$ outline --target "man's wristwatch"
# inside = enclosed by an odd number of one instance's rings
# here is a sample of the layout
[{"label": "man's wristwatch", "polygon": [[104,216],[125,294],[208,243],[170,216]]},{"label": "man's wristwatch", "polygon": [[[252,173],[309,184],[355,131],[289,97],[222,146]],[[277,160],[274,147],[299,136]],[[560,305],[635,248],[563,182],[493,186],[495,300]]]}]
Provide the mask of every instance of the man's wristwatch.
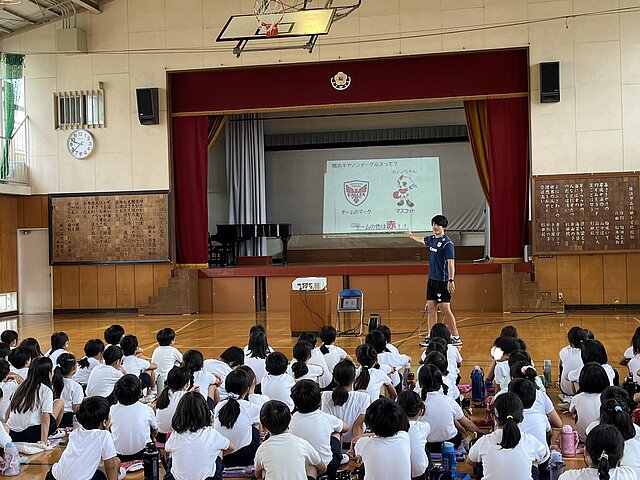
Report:
[{"label": "man's wristwatch", "polygon": [[448,282],[453,283],[454,281],[454,279],[449,279]]}]

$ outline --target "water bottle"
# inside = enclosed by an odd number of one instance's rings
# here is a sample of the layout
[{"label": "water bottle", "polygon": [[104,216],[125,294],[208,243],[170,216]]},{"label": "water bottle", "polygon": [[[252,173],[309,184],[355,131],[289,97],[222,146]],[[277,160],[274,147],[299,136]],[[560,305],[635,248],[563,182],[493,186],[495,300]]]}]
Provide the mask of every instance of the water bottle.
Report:
[{"label": "water bottle", "polygon": [[442,447],[442,454],[443,470],[451,472],[451,478],[454,479],[456,478],[456,452],[453,443],[449,442],[443,442]]},{"label": "water bottle", "polygon": [[146,444],[143,454],[144,480],[159,480],[160,476],[159,471],[159,452],[154,442],[150,442]]},{"label": "water bottle", "polygon": [[562,454],[563,456],[568,457],[576,457],[579,442],[578,432],[572,429],[571,425],[563,425],[561,432],[559,437],[558,437]]},{"label": "water bottle", "polygon": [[551,370],[551,360],[544,360],[543,364],[543,368],[544,386],[548,387],[552,385]]},{"label": "water bottle", "polygon": [[18,476],[20,473],[20,467],[19,454],[18,450],[16,446],[13,442],[9,442],[5,444],[4,456],[4,460],[1,466],[2,476]]},{"label": "water bottle", "polygon": [[485,390],[484,379],[482,370],[480,366],[476,365],[473,370],[471,374],[472,396],[472,400],[476,401],[480,401],[484,400],[485,396]]},{"label": "water bottle", "polygon": [[557,480],[564,471],[565,464],[562,459],[562,454],[557,451],[551,451],[551,454],[548,465],[549,475],[549,480]]}]

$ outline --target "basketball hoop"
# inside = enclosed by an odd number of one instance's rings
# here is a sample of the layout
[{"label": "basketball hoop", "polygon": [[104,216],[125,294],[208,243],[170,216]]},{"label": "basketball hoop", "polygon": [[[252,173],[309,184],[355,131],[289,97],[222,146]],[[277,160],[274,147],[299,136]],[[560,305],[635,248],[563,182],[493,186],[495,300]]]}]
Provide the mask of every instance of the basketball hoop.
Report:
[{"label": "basketball hoop", "polygon": [[283,20],[285,6],[281,0],[256,0],[254,7],[254,13],[259,25],[265,29],[267,37],[274,37],[278,35],[278,24]]}]

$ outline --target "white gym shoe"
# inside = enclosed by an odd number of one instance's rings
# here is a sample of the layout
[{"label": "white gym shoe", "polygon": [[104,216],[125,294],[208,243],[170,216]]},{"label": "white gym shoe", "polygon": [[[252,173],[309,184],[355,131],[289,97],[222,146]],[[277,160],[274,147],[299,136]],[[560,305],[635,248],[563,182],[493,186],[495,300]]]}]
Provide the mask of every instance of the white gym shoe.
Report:
[{"label": "white gym shoe", "polygon": [[340,464],[340,465],[344,465],[350,462],[350,457],[346,454],[342,454],[342,458]]}]

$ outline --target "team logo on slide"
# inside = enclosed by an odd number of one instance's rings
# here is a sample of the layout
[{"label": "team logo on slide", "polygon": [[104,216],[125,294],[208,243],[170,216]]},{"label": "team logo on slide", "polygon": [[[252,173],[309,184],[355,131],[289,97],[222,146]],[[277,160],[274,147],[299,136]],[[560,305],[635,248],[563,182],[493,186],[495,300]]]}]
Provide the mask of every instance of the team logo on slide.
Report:
[{"label": "team logo on slide", "polygon": [[350,204],[357,206],[365,202],[368,196],[369,190],[369,181],[351,180],[353,181],[344,182],[344,191],[345,197]]}]

